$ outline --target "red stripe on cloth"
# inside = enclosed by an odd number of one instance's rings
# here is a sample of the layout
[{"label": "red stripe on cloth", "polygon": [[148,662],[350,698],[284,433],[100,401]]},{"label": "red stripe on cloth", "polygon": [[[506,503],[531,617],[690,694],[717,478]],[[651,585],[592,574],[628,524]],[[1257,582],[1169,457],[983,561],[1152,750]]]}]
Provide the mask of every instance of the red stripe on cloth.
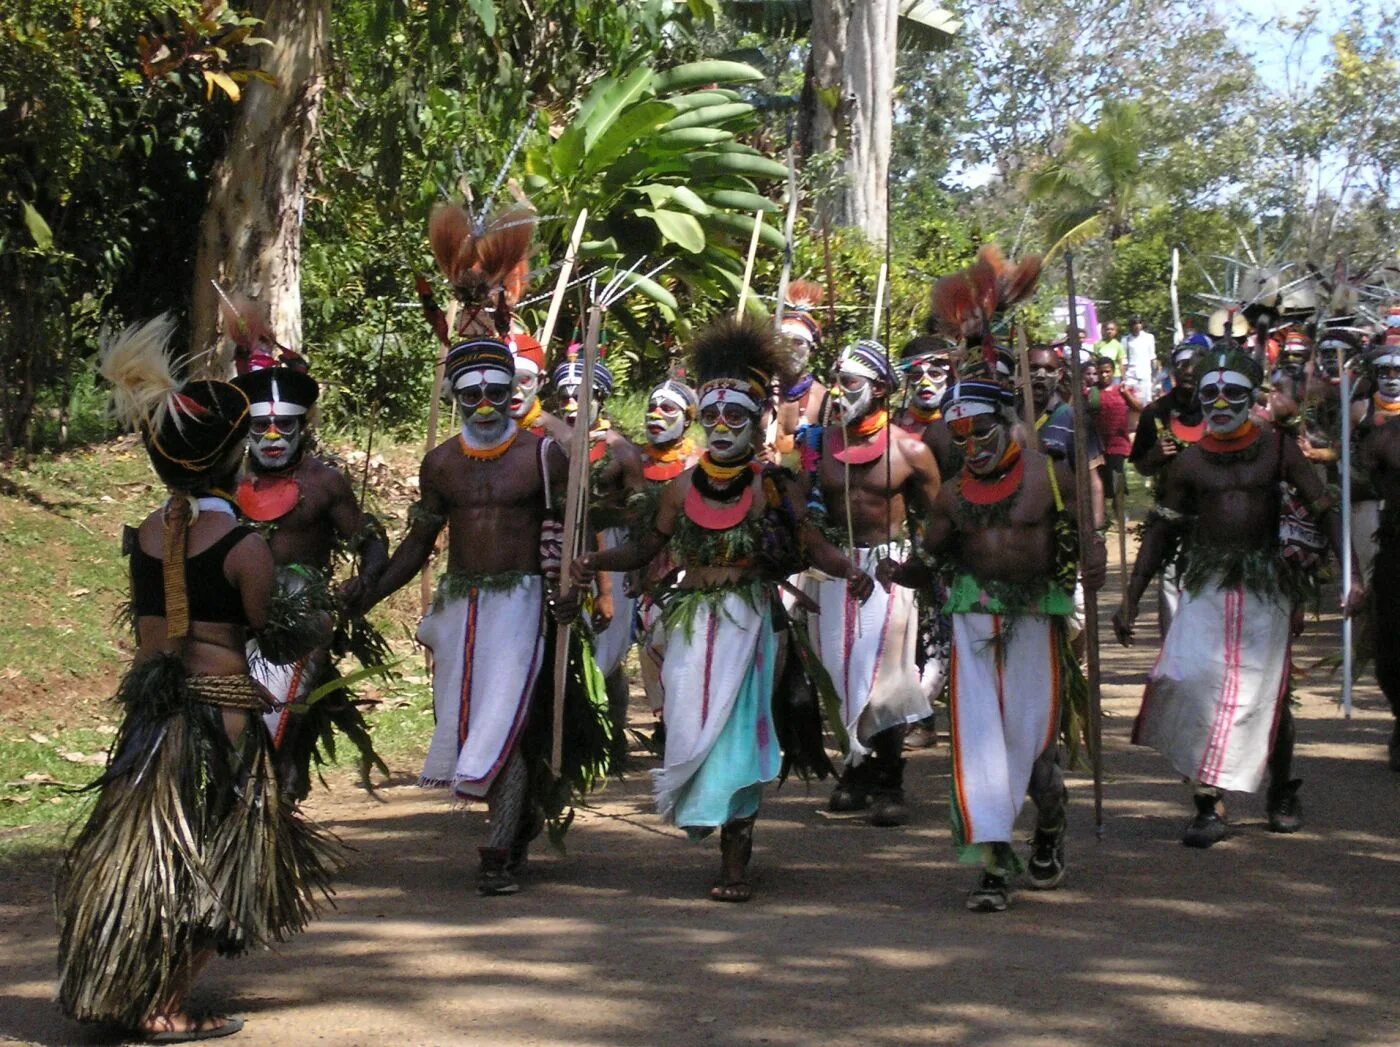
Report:
[{"label": "red stripe on cloth", "polygon": [[1216,715],[1211,736],[1197,773],[1198,780],[1212,786],[1223,764],[1225,751],[1233,723],[1233,716],[1238,704],[1243,608],[1242,589],[1232,589],[1225,594],[1224,647],[1225,678],[1219,695]]},{"label": "red stripe on cloth", "polygon": [[966,792],[963,781],[960,734],[958,723],[959,702],[957,645],[955,640],[950,651],[949,674],[949,695],[950,729],[953,764],[952,770],[954,783],[953,791],[960,815],[964,836],[963,843],[970,843],[975,835],[971,817],[965,798]]},{"label": "red stripe on cloth", "polygon": [[542,620],[538,625],[530,667],[527,673],[523,691],[517,702],[517,714],[507,741],[491,768],[482,777],[474,779],[464,777],[459,779],[459,783],[475,783],[493,779],[499,772],[514,750],[520,733],[527,719],[535,689],[542,653],[539,641],[539,631],[545,627]]},{"label": "red stripe on cloth", "polygon": [[712,664],[713,666],[715,640],[717,625],[716,617],[712,610],[709,616],[706,628],[706,651],[705,655],[702,693],[701,726],[703,727],[707,721],[708,717]]},{"label": "red stripe on cloth", "polygon": [[473,655],[477,622],[478,600],[479,590],[474,587],[469,590],[469,604],[464,633],[462,684],[460,691],[458,726],[458,750],[464,745],[468,734]]},{"label": "red stripe on cloth", "polygon": [[1048,646],[1051,692],[1050,697],[1051,711],[1041,751],[1046,752],[1055,738],[1060,716],[1061,678],[1057,627],[1052,619],[1048,632],[1049,641]]}]

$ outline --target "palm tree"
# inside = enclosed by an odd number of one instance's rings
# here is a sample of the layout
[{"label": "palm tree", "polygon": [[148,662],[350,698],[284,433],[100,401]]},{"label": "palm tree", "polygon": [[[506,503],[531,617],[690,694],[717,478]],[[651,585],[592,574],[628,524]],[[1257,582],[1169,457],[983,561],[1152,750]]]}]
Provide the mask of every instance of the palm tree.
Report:
[{"label": "palm tree", "polygon": [[1071,124],[1060,156],[1030,178],[1029,197],[1046,204],[1051,216],[1049,230],[1053,245],[1047,254],[1105,233],[1111,243],[1131,232],[1133,215],[1149,202],[1154,190],[1147,154],[1147,117],[1140,102],[1116,100],[1103,103],[1096,125]]}]

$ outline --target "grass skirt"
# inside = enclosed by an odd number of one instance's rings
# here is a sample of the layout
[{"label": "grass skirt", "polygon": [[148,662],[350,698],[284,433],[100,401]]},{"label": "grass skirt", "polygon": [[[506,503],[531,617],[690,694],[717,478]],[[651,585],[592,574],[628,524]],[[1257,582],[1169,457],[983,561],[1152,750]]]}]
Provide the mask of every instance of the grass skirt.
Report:
[{"label": "grass skirt", "polygon": [[228,740],[220,707],[199,700],[203,681],[228,679],[190,677],[177,657],[162,656],[131,669],[116,695],[126,713],[103,775],[88,788],[100,790],[95,808],[67,852],[57,886],[61,1006],[74,1019],[135,1026],[169,1001],[198,953],[211,947],[228,956],[286,939],[304,927],[331,892],[329,879],[341,856],[337,840],[295,814],[291,801],[280,794],[267,732],[253,711],[236,745]]}]

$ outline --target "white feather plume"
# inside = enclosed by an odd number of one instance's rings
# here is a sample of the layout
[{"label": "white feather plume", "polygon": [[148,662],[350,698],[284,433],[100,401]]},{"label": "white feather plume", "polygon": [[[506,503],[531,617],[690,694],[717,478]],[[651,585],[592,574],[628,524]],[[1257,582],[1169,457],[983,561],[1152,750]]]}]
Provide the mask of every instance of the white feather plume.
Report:
[{"label": "white feather plume", "polygon": [[152,432],[159,429],[177,394],[179,385],[171,371],[168,346],[176,325],[173,317],[166,312],[144,323],[132,324],[113,337],[104,337],[100,355],[100,373],[113,387],[113,414],[124,427]]}]

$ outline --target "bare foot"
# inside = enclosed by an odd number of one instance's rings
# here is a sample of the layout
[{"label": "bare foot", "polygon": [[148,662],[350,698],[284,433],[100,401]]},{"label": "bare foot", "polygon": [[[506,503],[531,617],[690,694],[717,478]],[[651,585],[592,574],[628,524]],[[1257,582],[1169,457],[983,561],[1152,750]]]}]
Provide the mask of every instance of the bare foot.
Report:
[{"label": "bare foot", "polygon": [[154,1015],[141,1023],[139,1031],[146,1042],[157,1043],[174,1043],[216,1038],[232,1035],[240,1031],[244,1024],[242,1019],[212,1015],[198,1020],[182,1011],[161,1015]]}]

